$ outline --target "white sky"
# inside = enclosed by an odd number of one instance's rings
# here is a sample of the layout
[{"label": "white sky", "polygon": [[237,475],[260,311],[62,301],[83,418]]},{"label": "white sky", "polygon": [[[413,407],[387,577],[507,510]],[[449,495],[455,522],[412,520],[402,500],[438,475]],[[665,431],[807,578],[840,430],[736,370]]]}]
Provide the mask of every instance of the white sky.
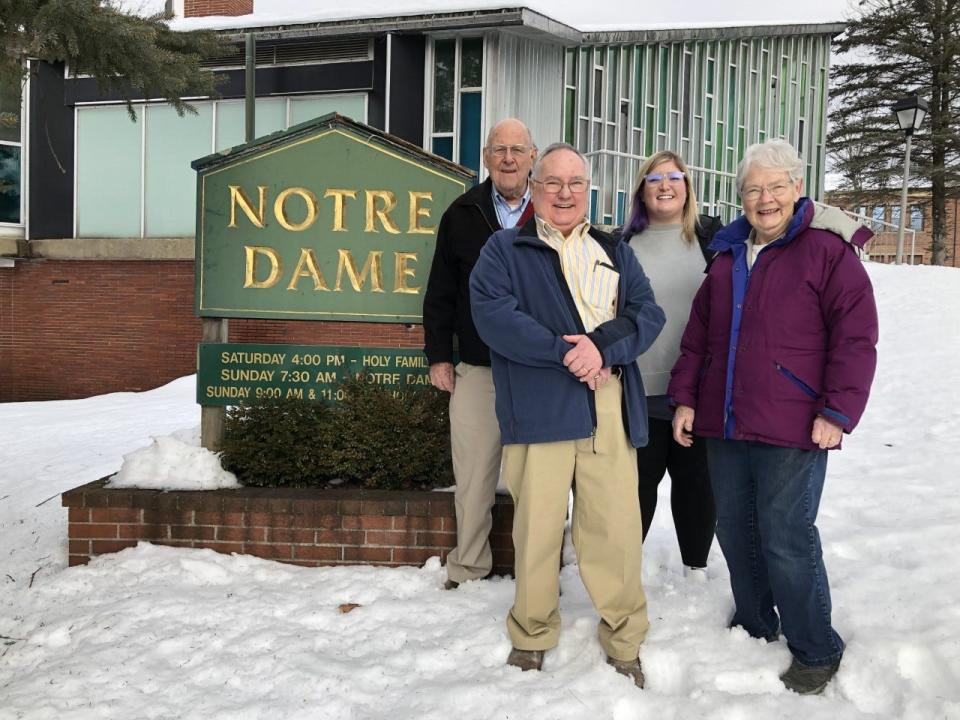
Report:
[{"label": "white sky", "polygon": [[[445,575],[436,557],[423,568],[298,568],[248,557],[146,545],[99,558],[89,566],[66,569],[67,517],[59,493],[118,470],[123,456],[161,436],[194,437],[199,418],[193,376],[144,394],[121,393],[74,401],[0,404],[0,697],[0,720],[178,719],[231,720],[488,720],[642,720],[960,720],[960,562],[960,403],[960,269],[868,265],[880,312],[879,366],[862,424],[831,459],[818,523],[831,582],[835,623],[848,645],[840,672],[823,697],[803,698],[785,691],[776,677],[790,662],[784,642],[767,645],[725,628],[732,610],[726,567],[716,544],[711,552],[708,583],[687,583],[682,576],[664,481],[658,514],[644,548],[644,580],[650,605],[651,629],[642,652],[648,687],[642,692],[605,665],[596,636],[596,620],[567,542],[561,608],[564,626],[559,647],[547,654],[544,673],[522,673],[503,664],[511,646],[503,623],[514,591],[510,578],[464,584],[456,593],[441,590]],[[338,605],[351,602],[362,607],[341,615]]]},{"label": "white sky", "polygon": [[[201,27],[238,27],[404,15],[508,7],[527,7],[580,30],[617,30],[719,26],[744,26],[776,24],[837,22],[844,20],[851,11],[853,0],[806,0],[802,2],[771,3],[767,0],[675,0],[671,2],[653,2],[649,0],[531,0],[513,3],[484,0],[356,0],[346,3],[319,3],[306,0],[254,0],[254,15],[227,19],[201,18],[175,21],[176,29],[195,29]],[[163,10],[164,0],[117,0],[124,6],[135,11],[158,12]],[[175,0],[175,12],[182,18],[183,0]]]}]

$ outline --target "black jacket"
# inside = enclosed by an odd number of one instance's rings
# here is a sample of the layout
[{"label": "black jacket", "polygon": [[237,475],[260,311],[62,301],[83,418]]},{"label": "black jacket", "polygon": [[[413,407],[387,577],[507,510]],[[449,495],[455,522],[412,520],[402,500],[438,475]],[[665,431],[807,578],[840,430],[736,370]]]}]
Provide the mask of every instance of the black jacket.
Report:
[{"label": "black jacket", "polygon": [[724,226],[719,218],[701,214],[698,218],[695,229],[695,233],[702,252],[704,256],[708,269],[717,253],[708,248],[714,236]]},{"label": "black jacket", "polygon": [[423,320],[425,340],[425,352],[429,363],[452,362],[454,350],[454,336],[457,337],[459,359],[472,365],[491,366],[489,348],[479,337],[472,318],[469,297],[469,276],[489,236],[501,229],[492,200],[492,180],[488,177],[485,181],[454,200],[442,216],[438,230],[435,251],[423,303]]}]

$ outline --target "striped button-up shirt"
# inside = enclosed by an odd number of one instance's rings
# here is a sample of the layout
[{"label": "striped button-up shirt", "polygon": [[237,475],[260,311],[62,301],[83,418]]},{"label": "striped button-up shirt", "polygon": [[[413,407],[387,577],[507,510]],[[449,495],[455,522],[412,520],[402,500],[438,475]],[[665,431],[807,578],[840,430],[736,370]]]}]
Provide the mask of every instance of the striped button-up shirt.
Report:
[{"label": "striped button-up shirt", "polygon": [[587,332],[591,332],[599,325],[615,318],[619,274],[601,245],[588,234],[590,224],[585,221],[573,229],[567,238],[537,215],[536,220],[539,238],[559,254],[563,274]]}]

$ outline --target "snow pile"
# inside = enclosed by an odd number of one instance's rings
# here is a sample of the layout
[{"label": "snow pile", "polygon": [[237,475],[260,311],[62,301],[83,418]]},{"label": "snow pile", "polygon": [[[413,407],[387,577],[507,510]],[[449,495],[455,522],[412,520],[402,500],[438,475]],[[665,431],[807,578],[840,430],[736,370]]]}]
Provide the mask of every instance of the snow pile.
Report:
[{"label": "snow pile", "polygon": [[221,466],[218,454],[200,447],[200,432],[198,427],[192,430],[154,438],[152,444],[123,456],[122,469],[107,482],[109,487],[174,490],[206,490],[241,487],[234,474],[224,470]]}]

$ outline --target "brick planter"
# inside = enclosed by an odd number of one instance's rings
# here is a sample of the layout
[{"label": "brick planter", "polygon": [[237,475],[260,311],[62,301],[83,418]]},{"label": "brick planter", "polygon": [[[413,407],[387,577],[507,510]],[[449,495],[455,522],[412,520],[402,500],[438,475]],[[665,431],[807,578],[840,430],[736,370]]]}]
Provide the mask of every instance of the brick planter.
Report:
[{"label": "brick planter", "polygon": [[[456,525],[452,492],[240,488],[235,490],[193,491],[167,491],[106,488],[106,478],[63,493],[61,504],[69,509],[69,566],[84,564],[94,555],[119,551],[143,541],[179,547],[206,548],[225,553],[241,553],[294,564],[311,566],[349,564],[362,564],[388,566],[420,565],[436,554],[443,560],[456,543]],[[513,506],[508,496],[498,495],[494,508],[491,538],[495,574],[513,574],[512,532]]]}]

